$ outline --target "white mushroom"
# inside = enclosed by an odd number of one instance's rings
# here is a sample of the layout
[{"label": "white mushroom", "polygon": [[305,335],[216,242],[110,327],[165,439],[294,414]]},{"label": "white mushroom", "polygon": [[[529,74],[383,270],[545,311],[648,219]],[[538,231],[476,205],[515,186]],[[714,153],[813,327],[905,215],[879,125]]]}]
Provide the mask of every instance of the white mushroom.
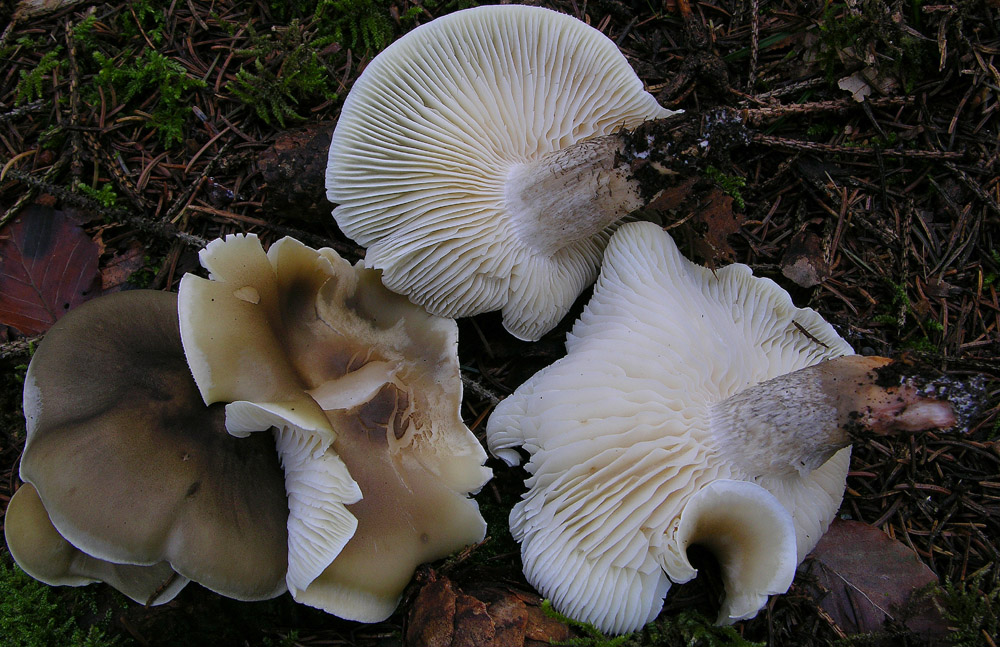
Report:
[{"label": "white mushroom", "polygon": [[195,380],[206,402],[226,402],[226,426],[234,435],[273,429],[285,476],[288,499],[288,587],[295,599],[345,618],[373,622],[391,615],[416,566],[483,539],[485,524],[468,492],[477,491],[492,474],[483,465],[486,454],[459,415],[462,388],[457,357],[457,326],[453,320],[433,316],[383,287],[376,271],[350,265],[330,249],[313,250],[288,237],[277,242],[265,253],[257,237],[235,235],[208,244],[200,259],[211,275],[208,280],[187,274],[181,282],[179,304],[182,339]]},{"label": "white mushroom", "polygon": [[876,387],[874,374],[889,360],[854,356],[850,347],[814,311],[794,307],[788,295],[769,279],[754,278],[746,265],[733,265],[714,272],[683,259],[668,234],[649,222],[623,225],[612,237],[593,296],[567,338],[567,356],[535,375],[495,409],[486,428],[490,451],[512,465],[521,461],[517,446],[528,452],[529,490],[510,513],[511,530],[521,546],[526,577],[563,612],[612,633],[631,632],[656,617],[671,582],[682,583],[696,576],[685,552],[695,542],[711,548],[720,562],[727,592],[718,621],[725,623],[754,616],[769,595],[786,591],[798,564],[826,530],[841,501],[850,454],[847,426],[912,429],[954,424],[947,403],[925,401],[912,387]]},{"label": "white mushroom", "polygon": [[378,55],[360,76],[346,100],[333,137],[327,175],[327,197],[338,205],[333,214],[344,233],[367,248],[366,265],[382,270],[386,286],[439,315],[455,317],[502,309],[505,327],[518,338],[536,340],[559,321],[582,290],[594,280],[602,251],[617,221],[644,204],[637,185],[615,158],[623,143],[614,132],[675,113],[656,104],[610,38],[575,18],[535,6],[482,6],[450,14],[415,29]]}]

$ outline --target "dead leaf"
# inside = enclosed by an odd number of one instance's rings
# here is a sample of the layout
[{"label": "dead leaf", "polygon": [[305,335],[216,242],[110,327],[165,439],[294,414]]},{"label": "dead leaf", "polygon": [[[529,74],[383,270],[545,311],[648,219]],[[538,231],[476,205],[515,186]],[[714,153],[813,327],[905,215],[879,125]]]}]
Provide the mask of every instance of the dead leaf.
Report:
[{"label": "dead leaf", "polygon": [[856,72],[851,75],[840,79],[838,83],[838,87],[846,91],[851,93],[853,99],[858,102],[862,102],[871,93],[872,89],[860,72]]},{"label": "dead leaf", "polygon": [[101,271],[101,281],[102,293],[106,294],[112,292],[118,291],[134,273],[144,268],[145,264],[145,248],[135,241],[129,248],[120,254],[112,257]]},{"label": "dead leaf", "polygon": [[800,286],[809,288],[817,285],[829,277],[830,273],[830,265],[826,258],[821,238],[813,232],[802,231],[795,235],[787,245],[781,261],[782,274]]},{"label": "dead leaf", "polygon": [[98,266],[98,248],[86,234],[66,213],[45,207],[34,206],[27,209],[0,233],[0,323],[12,326],[25,336],[42,333],[71,308],[101,293]]},{"label": "dead leaf", "polygon": [[573,635],[568,626],[545,614],[541,608],[541,599],[535,595],[501,586],[478,586],[466,592],[457,587],[446,577],[431,571],[415,599],[409,613],[405,645],[413,647],[540,647],[556,641],[566,641]]},{"label": "dead leaf", "polygon": [[706,260],[707,267],[714,268],[718,261],[728,261],[733,259],[735,253],[728,241],[728,236],[737,233],[742,225],[743,217],[733,210],[734,199],[718,189],[713,189],[706,197],[691,221],[691,225],[700,235],[694,242],[695,251]]},{"label": "dead leaf", "polygon": [[887,620],[894,620],[927,639],[947,634],[947,624],[933,600],[916,594],[937,580],[937,576],[905,545],[891,538],[880,530],[861,522],[836,519],[801,568],[813,576],[819,589],[821,607],[846,635],[882,631]]},{"label": "dead leaf", "polygon": [[18,4],[14,16],[18,21],[30,18],[36,18],[46,14],[51,13],[63,8],[77,4],[84,0],[22,0]]}]

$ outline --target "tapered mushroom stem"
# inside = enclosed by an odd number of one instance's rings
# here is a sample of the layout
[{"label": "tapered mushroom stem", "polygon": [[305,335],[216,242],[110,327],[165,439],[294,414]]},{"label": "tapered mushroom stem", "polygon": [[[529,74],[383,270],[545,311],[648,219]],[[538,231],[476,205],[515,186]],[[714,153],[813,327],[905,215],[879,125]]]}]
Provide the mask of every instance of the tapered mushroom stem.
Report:
[{"label": "tapered mushroom stem", "polygon": [[539,252],[550,256],[572,243],[589,238],[633,212],[647,206],[666,189],[684,179],[696,176],[713,160],[726,155],[732,146],[746,143],[747,131],[737,116],[725,112],[711,115],[683,114],[647,121],[633,129],[623,129],[613,134],[588,139],[551,152],[531,161],[514,165],[506,177],[504,193],[507,209],[518,216],[514,221],[515,232],[522,241]]},{"label": "tapered mushroom stem", "polygon": [[864,430],[884,435],[896,431],[915,431],[954,426],[956,419],[948,401],[921,392],[905,375],[907,368],[892,360],[880,357],[847,356],[826,361],[752,386],[712,406],[712,429],[722,451],[749,474],[808,472],[823,464],[838,450],[851,443],[853,434]]},{"label": "tapered mushroom stem", "polygon": [[528,245],[543,254],[552,255],[568,244],[594,236],[608,226],[644,205],[637,182],[632,178],[627,165],[618,163],[625,145],[620,133],[583,141],[549,153],[535,160],[514,166],[508,175],[505,187],[505,197],[509,211],[518,214],[514,227],[516,234]]}]

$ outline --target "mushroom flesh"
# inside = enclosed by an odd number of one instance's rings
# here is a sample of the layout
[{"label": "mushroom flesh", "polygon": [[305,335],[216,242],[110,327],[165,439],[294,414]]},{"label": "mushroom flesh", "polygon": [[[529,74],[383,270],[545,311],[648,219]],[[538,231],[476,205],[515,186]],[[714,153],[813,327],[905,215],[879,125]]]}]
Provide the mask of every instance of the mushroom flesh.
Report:
[{"label": "mushroom flesh", "polygon": [[949,405],[905,385],[878,386],[885,359],[855,356],[847,343],[812,310],[794,307],[788,294],[772,281],[754,277],[748,267],[734,264],[714,272],[683,259],[668,234],[651,223],[628,223],[613,235],[591,300],[567,337],[567,356],[536,374],[497,407],[487,426],[488,449],[511,465],[521,462],[520,448],[528,453],[528,491],[510,513],[512,534],[520,542],[526,578],[562,612],[614,634],[637,630],[657,615],[670,584],[686,582],[697,574],[686,553],[693,543],[710,547],[720,563],[726,590],[718,621],[723,624],[754,616],[770,595],[787,591],[797,566],[822,535],[841,504],[850,455],[850,430],[863,427],[877,431],[951,426],[954,422]]}]

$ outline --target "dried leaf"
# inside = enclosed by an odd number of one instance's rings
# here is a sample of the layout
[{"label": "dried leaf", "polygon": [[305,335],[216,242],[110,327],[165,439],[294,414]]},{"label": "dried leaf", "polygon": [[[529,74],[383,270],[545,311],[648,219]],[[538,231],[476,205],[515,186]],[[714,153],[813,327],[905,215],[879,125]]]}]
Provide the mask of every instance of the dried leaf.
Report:
[{"label": "dried leaf", "polygon": [[455,613],[454,619],[455,631],[451,647],[483,647],[489,645],[500,647],[495,641],[496,633],[492,619],[488,613],[486,604],[480,600],[467,594],[461,593],[456,596]]},{"label": "dried leaf", "polygon": [[23,20],[29,18],[36,18],[46,14],[51,13],[66,7],[78,4],[84,0],[22,0],[18,4],[14,16],[19,20]]},{"label": "dried leaf", "polygon": [[803,569],[815,577],[822,597],[818,602],[822,608],[846,635],[881,631],[888,620],[894,620],[925,637],[940,636],[947,632],[947,624],[931,599],[917,595],[930,584],[937,582],[937,577],[907,546],[891,538],[880,530],[861,522],[835,520],[803,565]]},{"label": "dried leaf", "polygon": [[734,199],[720,190],[714,188],[708,195],[691,221],[692,226],[701,236],[694,241],[695,251],[705,259],[708,266],[713,269],[718,261],[731,261],[735,253],[727,240],[729,235],[737,233],[742,225],[743,217],[733,210]]},{"label": "dried leaf", "polygon": [[439,577],[432,571],[428,577],[428,581],[420,590],[410,611],[406,634],[407,645],[419,645],[427,647],[451,647],[454,633],[454,623],[456,596],[449,579],[443,577]]},{"label": "dried leaf", "polygon": [[851,75],[840,79],[838,83],[838,87],[846,91],[851,93],[853,99],[858,102],[862,102],[871,93],[872,89],[860,72],[856,72]]},{"label": "dried leaf", "polygon": [[25,335],[42,333],[67,311],[80,303],[100,294],[100,275],[98,269],[98,247],[66,213],[44,207],[35,206],[25,210],[0,236],[0,323],[12,326]]},{"label": "dried leaf", "polygon": [[793,237],[786,247],[781,262],[782,274],[797,284],[803,287],[812,287],[819,284],[830,276],[830,265],[826,258],[822,242],[819,236],[811,232],[802,231]]},{"label": "dried leaf", "polygon": [[144,246],[136,242],[121,254],[116,255],[106,262],[105,266],[101,271],[101,277],[102,293],[106,294],[110,292],[118,291],[134,273],[144,268],[146,252]]},{"label": "dried leaf", "polygon": [[410,611],[406,633],[406,646],[418,647],[537,647],[550,644],[554,641],[565,641],[573,636],[568,626],[545,614],[540,607],[541,600],[535,595],[500,586],[479,586],[465,593],[444,576],[431,572],[415,599]]}]

